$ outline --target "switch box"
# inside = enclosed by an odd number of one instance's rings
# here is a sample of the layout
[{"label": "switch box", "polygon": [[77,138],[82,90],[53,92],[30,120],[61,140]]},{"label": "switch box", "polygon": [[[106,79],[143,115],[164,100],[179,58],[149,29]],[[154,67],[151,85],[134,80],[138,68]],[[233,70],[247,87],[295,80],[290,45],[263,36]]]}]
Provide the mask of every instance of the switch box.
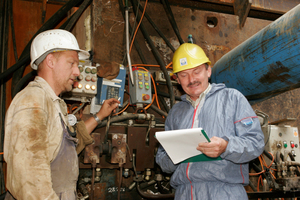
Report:
[{"label": "switch box", "polygon": [[[285,125],[283,126],[271,125],[267,125],[269,126],[262,127],[265,139],[265,150],[272,153],[275,158],[278,151],[279,152],[287,156],[289,161],[290,161],[290,159],[288,155],[288,153],[292,153],[294,155],[295,161],[300,162],[300,158],[299,139],[298,128]],[[271,160],[268,159],[264,159],[266,160],[266,162]]]},{"label": "switch box", "polygon": [[129,79],[129,88],[130,98],[130,102],[132,105],[137,104],[150,104],[152,99],[151,84],[151,80],[150,73],[146,71],[138,70],[134,70],[133,73],[134,86]]},{"label": "switch box", "polygon": [[70,92],[63,94],[63,98],[68,100],[72,100],[85,102],[90,101],[90,99],[94,97],[97,93],[97,67],[93,66],[91,66],[91,63],[87,61],[79,61],[81,62],[78,67],[79,67],[80,74],[77,78],[77,82],[74,83],[73,88]]},{"label": "switch box", "polygon": [[104,100],[112,98],[118,99],[121,103],[119,105],[121,108],[123,105],[124,91],[126,75],[126,70],[123,65],[120,65],[120,70],[118,76],[114,79],[110,80],[103,78],[98,78],[98,83],[97,88],[98,86],[98,92],[97,94],[95,103],[99,105],[102,105],[104,101]]}]

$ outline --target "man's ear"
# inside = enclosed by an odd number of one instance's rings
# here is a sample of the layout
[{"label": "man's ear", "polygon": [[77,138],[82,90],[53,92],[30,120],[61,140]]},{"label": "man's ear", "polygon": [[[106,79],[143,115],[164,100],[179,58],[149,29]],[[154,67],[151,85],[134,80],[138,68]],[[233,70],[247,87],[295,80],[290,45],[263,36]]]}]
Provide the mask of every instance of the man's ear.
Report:
[{"label": "man's ear", "polygon": [[51,53],[47,55],[45,59],[46,66],[52,69],[54,68],[56,60],[56,57]]},{"label": "man's ear", "polygon": [[212,72],[211,66],[209,64],[207,71],[208,74],[207,74],[210,79]]}]

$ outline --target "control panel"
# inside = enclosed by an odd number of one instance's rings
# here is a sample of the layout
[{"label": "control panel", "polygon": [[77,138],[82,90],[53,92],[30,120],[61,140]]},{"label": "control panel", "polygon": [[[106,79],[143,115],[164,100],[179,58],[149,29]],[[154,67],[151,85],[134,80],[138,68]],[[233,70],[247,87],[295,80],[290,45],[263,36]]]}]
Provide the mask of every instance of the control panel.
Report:
[{"label": "control panel", "polygon": [[134,85],[129,81],[130,104],[137,104],[141,103],[150,104],[152,99],[151,84],[151,80],[150,73],[146,71],[138,70],[134,70],[133,73]]},{"label": "control panel", "polygon": [[97,83],[98,90],[95,103],[99,105],[102,105],[104,101],[104,100],[112,98],[118,99],[121,103],[119,105],[121,108],[123,105],[124,92],[126,75],[126,70],[123,65],[120,65],[120,70],[118,76],[114,79],[110,80],[103,78],[98,78],[98,85]]},{"label": "control panel", "polygon": [[288,160],[291,160],[288,155],[288,153],[291,153],[294,157],[295,161],[300,162],[300,158],[299,139],[298,128],[285,125],[283,126],[271,125],[269,125],[265,127],[261,127],[264,133],[265,141],[265,150],[272,153],[275,158],[278,151],[279,152],[284,156],[288,157],[287,161]]},{"label": "control panel", "polygon": [[79,66],[80,75],[77,77],[77,81],[74,83],[72,91],[65,94],[64,93],[64,98],[66,99],[80,101],[84,102],[87,97],[89,99],[94,97],[97,93],[97,67],[93,66],[91,66],[89,62],[81,62]]}]

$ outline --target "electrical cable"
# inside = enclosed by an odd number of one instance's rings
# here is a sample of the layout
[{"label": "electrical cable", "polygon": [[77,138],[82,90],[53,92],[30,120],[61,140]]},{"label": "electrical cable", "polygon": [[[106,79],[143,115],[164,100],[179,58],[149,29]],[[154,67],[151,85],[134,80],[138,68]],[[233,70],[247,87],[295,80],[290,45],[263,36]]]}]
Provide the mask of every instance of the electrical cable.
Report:
[{"label": "electrical cable", "polygon": [[162,3],[168,18],[177,37],[180,43],[181,44],[185,43],[181,37],[180,33],[178,28],[173,14],[170,6],[168,0],[161,0]]},{"label": "electrical cable", "polygon": [[[137,52],[140,58],[143,63],[146,63],[146,60],[143,54],[138,42],[134,40],[134,44]],[[118,0],[120,9],[121,9],[121,11],[124,21],[125,19],[125,12],[123,2],[122,0]],[[131,32],[132,34],[133,31],[129,23],[129,32]],[[125,59],[124,59],[122,65],[123,64],[124,66],[124,63]],[[125,55],[124,55],[124,58],[127,56]]]},{"label": "electrical cable", "polygon": [[[171,81],[164,63],[159,52],[158,51],[155,46],[149,35],[144,26],[143,23],[141,23],[140,28],[141,32],[143,33],[144,37],[149,45],[150,48],[156,60],[159,64],[163,73],[164,73],[166,80],[166,84],[167,84],[170,96],[170,104],[172,108],[175,103],[175,99],[173,91],[173,87]],[[133,8],[135,13],[137,13],[135,9],[136,5],[135,0],[132,0]],[[138,18],[139,20],[139,15]]]},{"label": "electrical cable", "polygon": [[[25,68],[25,64],[30,62],[30,53],[29,55],[31,43],[35,36],[44,31],[48,30],[52,28],[62,20],[66,16],[67,12],[75,6],[82,2],[82,0],[71,0],[73,1],[69,1],[65,4],[48,20],[42,26],[33,36],[29,42],[28,42],[21,55],[20,56],[18,63],[17,63],[9,68],[9,73],[16,72],[13,74],[12,83],[12,89],[11,87],[12,95],[14,92],[14,87],[18,82],[21,78],[24,72]],[[23,63],[18,64],[22,59]],[[2,78],[2,74],[1,73],[0,78],[1,79]],[[5,75],[10,75],[6,73],[5,73]]]},{"label": "electrical cable", "polygon": [[[129,52],[130,53],[131,53],[133,41],[135,40],[135,37],[139,28],[139,26],[140,26],[144,16],[148,1],[149,0],[146,0],[145,3],[143,12],[138,24],[136,29],[133,35],[133,36],[130,47]],[[137,20],[138,13],[137,11],[136,14],[136,18]]]},{"label": "electrical cable", "polygon": [[[153,78],[151,74],[152,73],[149,73],[153,84],[153,86],[155,93],[154,97],[152,98],[152,102],[144,108],[147,109],[153,104],[155,98],[156,98],[156,102],[159,109],[161,109],[157,98],[155,97],[157,97],[157,93],[155,83]],[[142,69],[148,72],[150,72],[148,70],[142,67],[137,67],[140,69]]]},{"label": "electrical cable", "polygon": [[[175,49],[169,41],[162,32],[155,24],[147,13],[145,11],[145,17],[146,17],[148,21],[156,31],[163,39],[169,48],[170,48],[174,53]],[[141,10],[144,8],[138,3],[140,11]],[[138,9],[137,12],[138,14]]]}]

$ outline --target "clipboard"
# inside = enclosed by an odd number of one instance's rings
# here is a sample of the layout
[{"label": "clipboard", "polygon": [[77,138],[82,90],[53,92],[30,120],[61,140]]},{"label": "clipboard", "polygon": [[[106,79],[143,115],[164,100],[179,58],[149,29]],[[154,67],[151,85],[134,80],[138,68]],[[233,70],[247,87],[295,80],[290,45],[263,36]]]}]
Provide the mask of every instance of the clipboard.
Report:
[{"label": "clipboard", "polygon": [[[155,136],[156,138],[164,148],[167,153],[175,165],[181,162],[195,162],[211,160],[205,155],[202,152],[196,149],[196,148],[200,142],[210,142],[210,139],[202,128],[194,128],[190,129],[185,129],[165,131],[156,132]],[[215,160],[214,157],[212,160]]]}]

